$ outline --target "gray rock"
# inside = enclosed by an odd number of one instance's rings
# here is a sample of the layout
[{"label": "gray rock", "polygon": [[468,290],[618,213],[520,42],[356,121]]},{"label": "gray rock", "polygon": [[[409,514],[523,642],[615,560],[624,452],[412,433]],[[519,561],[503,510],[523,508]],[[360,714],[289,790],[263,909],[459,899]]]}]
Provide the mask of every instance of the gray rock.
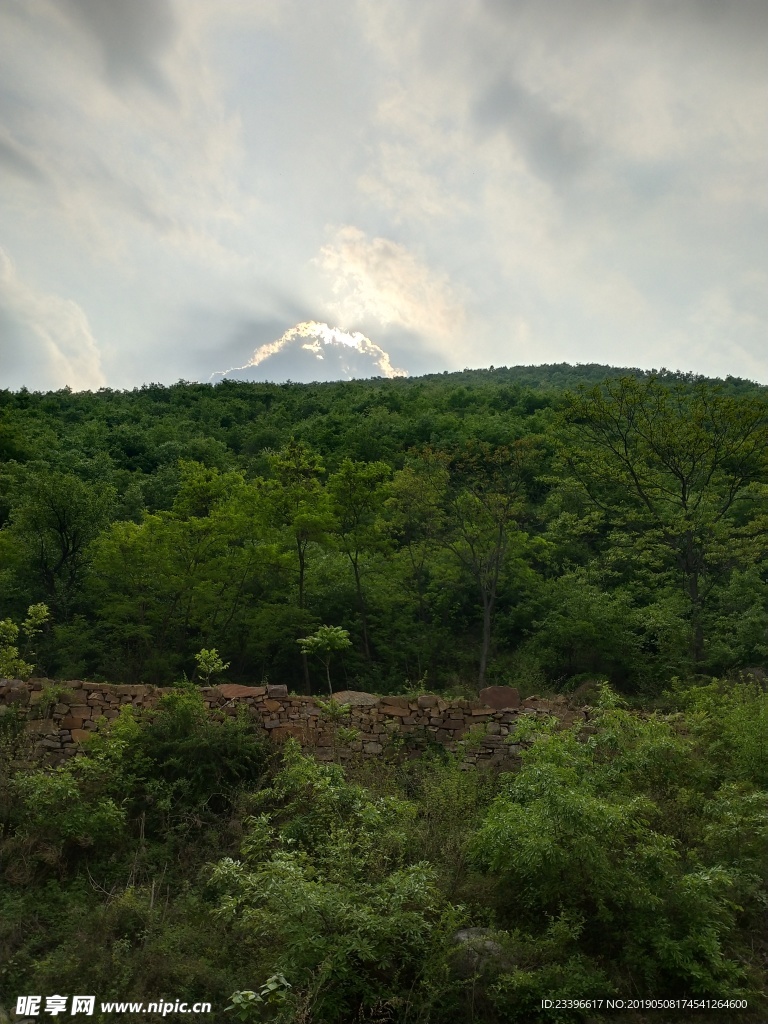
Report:
[{"label": "gray rock", "polygon": [[378,705],[380,697],[366,692],[347,690],[333,693],[331,699],[335,702],[341,704],[347,704],[353,707],[372,707]]},{"label": "gray rock", "polygon": [[457,947],[450,959],[451,966],[456,976],[462,979],[466,979],[492,972],[497,973],[511,969],[513,964],[503,948],[493,936],[499,934],[490,928],[474,927],[458,930],[453,936],[453,941]]}]

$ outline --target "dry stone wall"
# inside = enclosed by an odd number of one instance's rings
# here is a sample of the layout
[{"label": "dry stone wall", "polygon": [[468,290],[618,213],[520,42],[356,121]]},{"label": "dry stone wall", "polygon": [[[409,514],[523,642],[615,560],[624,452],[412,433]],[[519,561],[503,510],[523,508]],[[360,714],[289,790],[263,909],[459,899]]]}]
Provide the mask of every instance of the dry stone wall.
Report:
[{"label": "dry stone wall", "polygon": [[[587,728],[588,709],[570,709],[563,698],[548,700],[532,697],[521,702],[517,690],[509,687],[487,687],[476,700],[446,700],[436,695],[404,696],[382,696],[352,691],[334,694],[332,703],[305,696],[289,695],[285,686],[248,686],[227,684],[199,689],[205,705],[224,714],[235,715],[240,707],[246,707],[254,728],[279,743],[291,737],[320,760],[417,756],[434,744],[461,755],[466,767],[482,763],[512,768],[519,759],[520,746],[509,739],[521,717],[555,715],[565,727],[580,722]],[[35,754],[46,764],[59,764],[81,752],[88,736],[118,716],[122,705],[151,708],[170,690],[146,685],[112,685],[82,681],[59,682],[45,679],[18,680],[0,679],[0,711],[15,704],[22,711]]]}]

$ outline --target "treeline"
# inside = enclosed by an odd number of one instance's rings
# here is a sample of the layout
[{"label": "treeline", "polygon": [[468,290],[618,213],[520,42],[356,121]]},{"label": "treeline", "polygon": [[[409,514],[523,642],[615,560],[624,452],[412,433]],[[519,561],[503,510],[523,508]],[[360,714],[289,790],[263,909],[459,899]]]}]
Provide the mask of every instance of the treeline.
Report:
[{"label": "treeline", "polygon": [[335,668],[340,685],[391,692],[427,677],[431,690],[491,682],[566,689],[587,678],[605,677],[627,692],[655,693],[674,676],[714,675],[767,665],[768,651],[767,551],[768,411],[765,388],[730,378],[723,383],[670,372],[618,374],[607,367],[503,368],[409,379],[278,385],[245,383],[151,385],[129,392],[0,393],[0,617],[20,623],[30,605],[45,603],[52,613],[34,651],[39,669],[50,676],[167,683],[195,673],[197,651],[216,648],[233,680],[285,682],[297,689],[322,689],[322,672],[302,657],[297,641],[324,623],[349,629],[354,644]]}]

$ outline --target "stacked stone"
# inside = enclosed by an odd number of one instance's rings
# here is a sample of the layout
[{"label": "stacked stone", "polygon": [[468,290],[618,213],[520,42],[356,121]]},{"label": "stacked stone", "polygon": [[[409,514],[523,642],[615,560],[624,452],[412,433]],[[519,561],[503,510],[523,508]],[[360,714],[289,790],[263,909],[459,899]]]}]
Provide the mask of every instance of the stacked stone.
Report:
[{"label": "stacked stone", "polygon": [[[481,691],[477,700],[456,699],[448,701],[436,695],[404,696],[380,696],[348,690],[332,695],[336,705],[347,705],[346,713],[329,715],[313,697],[289,695],[284,685],[249,686],[227,684],[199,689],[206,707],[233,716],[244,706],[251,714],[254,726],[277,743],[293,738],[320,760],[347,760],[359,757],[418,757],[434,743],[461,755],[464,767],[482,764],[514,767],[520,756],[520,746],[508,740],[522,716],[554,715],[565,727],[586,720],[588,711],[568,709],[564,698],[529,698],[521,703],[516,688],[491,686]],[[0,705],[19,704],[28,716],[26,728],[37,754],[47,764],[59,763],[79,752],[83,741],[103,722],[117,718],[121,706],[151,707],[171,689],[140,685],[114,685],[76,681],[60,683],[42,679],[0,681]],[[59,696],[55,705],[44,704],[47,690],[54,685]]]}]

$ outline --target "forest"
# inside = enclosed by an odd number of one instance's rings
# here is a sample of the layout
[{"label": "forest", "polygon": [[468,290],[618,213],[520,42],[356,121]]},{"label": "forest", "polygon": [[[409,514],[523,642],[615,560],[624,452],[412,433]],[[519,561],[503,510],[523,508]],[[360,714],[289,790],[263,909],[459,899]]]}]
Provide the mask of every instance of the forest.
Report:
[{"label": "forest", "polygon": [[[0,1006],[24,992],[95,991],[102,999],[211,998],[217,1019],[301,1024],[728,1020],[765,1019],[768,908],[768,388],[740,379],[564,364],[309,385],[245,383],[150,385],[128,392],[0,392],[0,674],[171,686],[155,713],[124,713],[77,758],[53,771],[28,767],[24,721],[10,709],[0,715]],[[467,772],[445,751],[404,763],[319,764],[292,743],[273,750],[240,718],[219,721],[198,697],[213,665],[229,683],[284,683],[295,693],[327,695],[328,687],[388,694],[415,692],[471,697],[487,684],[515,685],[523,695],[564,693],[595,708],[590,735],[545,722],[521,737],[527,749],[517,773]],[[600,999],[712,1000],[712,1005],[605,1014]],[[346,632],[350,642],[324,665],[305,641],[323,626]],[[455,935],[480,928],[462,954]]]},{"label": "forest", "polygon": [[766,389],[736,379],[718,383],[667,373],[606,378],[607,367],[554,367],[481,370],[413,379],[358,381],[313,385],[236,383],[149,386],[130,392],[0,393],[0,617],[19,623],[29,606],[43,602],[51,613],[36,650],[39,671],[52,677],[163,684],[196,672],[195,653],[216,648],[235,682],[279,682],[306,693],[323,687],[322,673],[302,656],[296,642],[323,624],[346,628],[354,643],[339,661],[340,687],[397,693],[405,680],[427,679],[431,688],[501,682],[563,691],[593,677],[608,678],[624,693],[651,695],[676,675],[723,673],[766,664]]}]

